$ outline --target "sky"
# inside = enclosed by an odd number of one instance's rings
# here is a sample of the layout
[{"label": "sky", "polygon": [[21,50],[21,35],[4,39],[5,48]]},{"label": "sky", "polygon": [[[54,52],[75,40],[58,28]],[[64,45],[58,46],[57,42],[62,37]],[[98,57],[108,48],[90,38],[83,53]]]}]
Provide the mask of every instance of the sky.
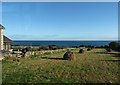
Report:
[{"label": "sky", "polygon": [[4,34],[13,40],[117,40],[118,38],[118,3],[116,2],[3,2],[2,5],[2,23],[6,29],[4,30]]}]

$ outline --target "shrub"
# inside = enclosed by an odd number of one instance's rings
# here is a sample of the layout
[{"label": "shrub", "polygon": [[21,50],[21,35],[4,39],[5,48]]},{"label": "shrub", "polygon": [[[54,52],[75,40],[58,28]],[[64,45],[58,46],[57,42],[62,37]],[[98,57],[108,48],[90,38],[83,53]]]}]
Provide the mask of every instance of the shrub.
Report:
[{"label": "shrub", "polygon": [[26,51],[31,51],[32,50],[31,47],[26,47]]},{"label": "shrub", "polygon": [[44,54],[48,55],[52,53],[50,52],[45,52]]},{"label": "shrub", "polygon": [[80,45],[79,47],[86,47],[84,45]]},{"label": "shrub", "polygon": [[41,50],[49,50],[49,47],[47,46],[42,46],[37,49]]},{"label": "shrub", "polygon": [[63,59],[68,60],[76,60],[76,58],[73,52],[68,51],[64,54]]},{"label": "shrub", "polygon": [[21,53],[21,56],[22,58],[25,57],[25,53]]},{"label": "shrub", "polygon": [[79,53],[84,53],[84,51],[85,50],[81,49],[80,48]]},{"label": "shrub", "polygon": [[39,48],[33,47],[32,46],[31,51],[39,51]]},{"label": "shrub", "polygon": [[22,53],[26,53],[27,51],[31,51],[31,48],[29,47],[24,48],[22,49]]},{"label": "shrub", "polygon": [[117,42],[110,42],[109,44],[109,48],[111,48],[113,50],[118,50],[119,43]]},{"label": "shrub", "polygon": [[107,45],[105,45],[104,48],[109,48],[109,46]]},{"label": "shrub", "polygon": [[49,49],[51,50],[55,50],[59,48],[55,45],[49,45]]},{"label": "shrub", "polygon": [[53,45],[49,45],[49,49],[52,50],[63,49],[65,47]]},{"label": "shrub", "polygon": [[111,52],[113,50],[110,48],[106,48],[106,51]]},{"label": "shrub", "polygon": [[118,47],[118,51],[120,52],[120,44]]}]

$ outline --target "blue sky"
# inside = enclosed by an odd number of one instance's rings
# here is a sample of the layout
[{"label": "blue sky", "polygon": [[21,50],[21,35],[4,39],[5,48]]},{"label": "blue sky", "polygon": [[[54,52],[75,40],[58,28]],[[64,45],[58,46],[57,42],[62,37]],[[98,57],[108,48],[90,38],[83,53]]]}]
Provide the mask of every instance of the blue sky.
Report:
[{"label": "blue sky", "polygon": [[4,33],[10,38],[14,40],[114,40],[118,39],[118,3],[116,2],[88,2],[90,3],[86,2],[85,3],[81,2],[77,3],[73,2],[69,3],[70,2],[60,2],[62,3],[56,2],[30,2],[3,2],[2,5],[2,22],[5,27],[6,28]]}]

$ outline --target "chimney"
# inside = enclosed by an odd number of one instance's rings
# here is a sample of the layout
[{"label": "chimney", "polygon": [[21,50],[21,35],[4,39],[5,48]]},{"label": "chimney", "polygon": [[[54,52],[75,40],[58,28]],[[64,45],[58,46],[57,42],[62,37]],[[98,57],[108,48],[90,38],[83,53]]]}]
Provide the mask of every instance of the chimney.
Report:
[{"label": "chimney", "polygon": [[3,36],[3,32],[5,28],[0,24],[0,50],[3,50],[4,49],[3,45],[4,41]]}]

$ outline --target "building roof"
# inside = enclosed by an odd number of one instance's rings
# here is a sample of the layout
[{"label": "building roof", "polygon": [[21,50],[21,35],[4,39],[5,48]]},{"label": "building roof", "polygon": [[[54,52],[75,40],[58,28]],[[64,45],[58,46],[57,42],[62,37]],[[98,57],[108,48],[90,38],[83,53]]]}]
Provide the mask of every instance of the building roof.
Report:
[{"label": "building roof", "polygon": [[5,36],[5,35],[3,36],[4,42],[5,43],[11,43],[12,45],[12,40]]},{"label": "building roof", "polygon": [[0,24],[0,29],[5,29],[5,27]]}]

